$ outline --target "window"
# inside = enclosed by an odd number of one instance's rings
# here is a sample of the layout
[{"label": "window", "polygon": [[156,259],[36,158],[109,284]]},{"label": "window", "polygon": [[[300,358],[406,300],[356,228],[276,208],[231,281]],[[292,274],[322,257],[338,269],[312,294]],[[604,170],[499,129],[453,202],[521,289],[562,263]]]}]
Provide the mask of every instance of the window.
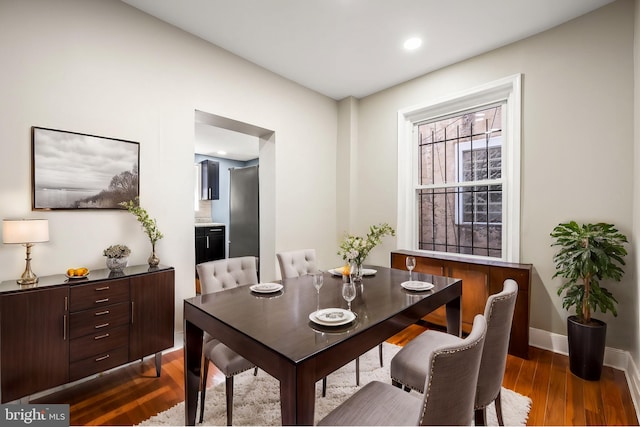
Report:
[{"label": "window", "polygon": [[514,76],[425,106],[399,112],[399,157],[398,243],[403,248],[483,257],[517,262],[519,258],[519,192],[520,76]]}]

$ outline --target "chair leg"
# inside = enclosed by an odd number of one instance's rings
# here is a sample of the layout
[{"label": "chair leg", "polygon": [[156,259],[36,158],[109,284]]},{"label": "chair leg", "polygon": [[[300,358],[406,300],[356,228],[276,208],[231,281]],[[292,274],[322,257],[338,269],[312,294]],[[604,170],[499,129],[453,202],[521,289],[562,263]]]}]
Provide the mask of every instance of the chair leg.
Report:
[{"label": "chair leg", "polygon": [[201,423],[203,422],[205,398],[206,390],[206,386],[208,375],[209,359],[204,358],[202,370],[201,384],[200,397],[200,415],[199,422]]},{"label": "chair leg", "polygon": [[495,401],[494,402],[495,407],[496,411],[497,419],[499,426],[504,426],[503,416],[502,412],[501,403],[501,392],[499,391]]},{"label": "chair leg", "polygon": [[486,420],[486,407],[479,409],[475,409],[474,414],[475,412],[475,426],[485,426],[487,425]]},{"label": "chair leg", "polygon": [[233,402],[233,386],[234,380],[233,376],[229,376],[231,377],[226,377],[226,383],[225,381],[226,389],[226,402],[227,422],[227,426],[232,426]]},{"label": "chair leg", "polygon": [[254,376],[257,376],[258,372],[258,367],[255,367],[254,372]]},{"label": "chair leg", "polygon": [[382,342],[379,346],[379,357],[380,367],[383,367],[383,347]]},{"label": "chair leg", "polygon": [[322,397],[326,397],[327,379],[326,375],[322,380]]},{"label": "chair leg", "polygon": [[359,358],[360,357],[356,358],[356,385],[359,386],[360,384],[360,363]]}]

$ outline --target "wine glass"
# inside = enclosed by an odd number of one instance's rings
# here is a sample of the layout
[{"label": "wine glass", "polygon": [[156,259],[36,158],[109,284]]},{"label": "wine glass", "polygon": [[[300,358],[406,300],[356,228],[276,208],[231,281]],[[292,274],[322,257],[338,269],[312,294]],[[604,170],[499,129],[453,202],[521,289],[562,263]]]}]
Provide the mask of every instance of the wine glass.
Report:
[{"label": "wine glass", "polygon": [[312,280],[313,284],[316,289],[317,293],[317,310],[319,310],[319,293],[320,289],[323,285],[323,273],[322,271],[318,271],[314,273],[312,273]]},{"label": "wine glass", "polygon": [[349,280],[349,281],[343,283],[342,291],[342,295],[343,297],[347,302],[349,311],[351,311],[351,300],[352,302],[355,298],[356,294],[356,289],[353,280]]},{"label": "wine glass", "polygon": [[412,278],[412,271],[415,267],[416,265],[416,261],[415,257],[411,256],[407,256],[409,257],[406,257],[406,266],[409,271],[409,279],[411,282]]}]

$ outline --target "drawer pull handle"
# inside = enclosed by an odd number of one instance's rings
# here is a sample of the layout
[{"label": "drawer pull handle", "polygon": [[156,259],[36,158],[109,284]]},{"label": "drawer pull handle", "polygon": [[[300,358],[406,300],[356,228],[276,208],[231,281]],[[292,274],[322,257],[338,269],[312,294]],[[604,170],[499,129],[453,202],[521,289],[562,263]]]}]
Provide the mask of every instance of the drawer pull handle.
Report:
[{"label": "drawer pull handle", "polygon": [[96,324],[94,328],[97,329],[103,328],[109,326],[109,323],[105,323],[103,324],[97,325]]},{"label": "drawer pull handle", "polygon": [[109,301],[109,298],[105,298],[105,299],[96,300],[95,302],[96,304],[100,303],[104,303]]},{"label": "drawer pull handle", "polygon": [[95,362],[98,362],[109,358],[111,356],[108,354],[106,355],[95,359]]},{"label": "drawer pull handle", "polygon": [[95,335],[94,340],[97,340],[109,337],[109,333],[107,333],[102,335],[96,336]]},{"label": "drawer pull handle", "polygon": [[95,288],[96,291],[100,291],[109,290],[110,288],[109,286],[105,286],[103,287]]},{"label": "drawer pull handle", "polygon": [[104,310],[106,311],[97,312],[93,315],[97,316],[106,315],[110,313],[110,311],[108,310]]}]

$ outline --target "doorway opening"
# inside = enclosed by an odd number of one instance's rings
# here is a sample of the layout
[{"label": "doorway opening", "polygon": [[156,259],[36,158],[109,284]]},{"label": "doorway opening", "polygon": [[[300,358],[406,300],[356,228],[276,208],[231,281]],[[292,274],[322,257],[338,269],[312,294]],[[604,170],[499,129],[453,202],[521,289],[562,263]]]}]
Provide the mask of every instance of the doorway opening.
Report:
[{"label": "doorway opening", "polygon": [[[223,249],[210,250],[209,257],[224,258],[242,256],[255,256],[259,258],[260,280],[275,278],[275,262],[264,262],[272,257],[275,261],[275,240],[274,236],[275,220],[275,150],[275,133],[271,130],[248,123],[201,111],[195,109],[194,124],[194,170],[195,174],[194,205],[196,228],[196,263],[203,262],[202,253],[207,243],[211,245],[213,238],[206,239],[207,230],[214,230],[219,236],[221,228],[224,232]],[[210,188],[214,179],[208,176],[207,168],[216,169],[215,190]]]}]

